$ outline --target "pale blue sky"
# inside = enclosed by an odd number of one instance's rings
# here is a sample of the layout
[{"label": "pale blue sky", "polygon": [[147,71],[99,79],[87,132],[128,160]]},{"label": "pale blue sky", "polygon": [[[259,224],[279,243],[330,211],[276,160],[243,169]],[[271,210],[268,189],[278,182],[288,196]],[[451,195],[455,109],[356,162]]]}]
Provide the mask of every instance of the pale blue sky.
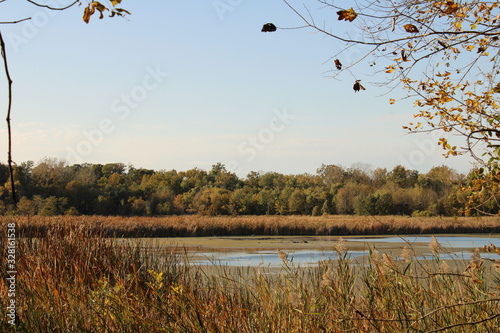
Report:
[{"label": "pale blue sky", "polygon": [[[412,120],[413,109],[409,101],[389,105],[388,98],[401,95],[399,91],[380,97],[386,90],[369,83],[382,79],[372,76],[366,66],[354,71],[368,90],[355,94],[352,89],[354,77],[348,73],[335,80],[325,78],[324,73],[334,67],[327,59],[344,47],[337,42],[306,29],[280,30],[274,33],[261,33],[262,23],[273,22],[280,27],[300,26],[303,22],[280,0],[135,1],[124,0],[122,6],[133,13],[126,19],[93,17],[88,25],[81,20],[83,7],[75,7],[63,12],[48,13],[43,9],[14,2],[2,4],[0,19],[4,21],[33,16],[33,21],[0,26],[6,42],[11,74],[14,81],[14,99],[12,118],[14,134],[13,157],[16,162],[31,160],[37,162],[45,156],[67,159],[70,164],[83,162],[100,163],[120,162],[146,168],[187,170],[196,167],[207,169],[219,161],[243,177],[250,171],[275,171],[287,174],[314,173],[321,164],[335,164],[347,167],[359,162],[390,169],[399,164],[425,173],[433,166],[448,165],[464,173],[472,167],[466,158],[445,159],[441,156],[442,150],[432,143],[437,138],[426,134],[407,135],[401,127]],[[1,127],[0,161],[6,161],[6,124]],[[0,79],[2,109],[6,104],[5,81]],[[347,64],[357,53],[355,49],[341,60]],[[217,11],[216,5],[225,4],[226,12]],[[317,6],[311,4],[310,9],[314,15]]]}]

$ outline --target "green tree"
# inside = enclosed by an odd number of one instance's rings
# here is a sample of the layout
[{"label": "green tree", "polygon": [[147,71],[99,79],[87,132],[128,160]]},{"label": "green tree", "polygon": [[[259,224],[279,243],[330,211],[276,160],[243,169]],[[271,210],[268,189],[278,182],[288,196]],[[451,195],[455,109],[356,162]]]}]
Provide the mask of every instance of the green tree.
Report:
[{"label": "green tree", "polygon": [[206,171],[196,168],[180,173],[180,176],[182,179],[181,185],[183,192],[187,192],[191,190],[191,189],[195,189],[196,192],[208,186],[208,174]]},{"label": "green tree", "polygon": [[105,164],[102,168],[102,173],[104,177],[108,178],[114,174],[116,174],[121,175],[125,173],[126,168],[125,164],[121,163],[107,163],[109,164]]},{"label": "green tree", "polygon": [[463,186],[464,177],[456,172],[456,171],[446,166],[439,166],[431,168],[428,173],[420,175],[418,181],[418,185],[425,188],[429,188],[440,195],[444,196],[449,194],[450,191],[454,189],[455,186]]},{"label": "green tree", "polygon": [[394,210],[394,203],[392,198],[392,194],[387,192],[377,192],[364,195],[360,195],[356,198],[354,206],[354,210],[356,214],[361,215],[388,215],[393,214]]},{"label": "green tree", "polygon": [[151,196],[148,202],[148,208],[147,210],[149,215],[170,215],[174,213],[174,207],[173,202],[175,198],[175,193],[168,186],[164,186],[156,189],[155,193],[151,195]]},{"label": "green tree", "polygon": [[229,193],[227,190],[218,188],[209,188],[204,190],[197,193],[193,199],[192,207],[196,210],[198,214],[203,215],[208,215],[212,216],[219,215],[227,215],[231,214],[231,205]]},{"label": "green tree", "polygon": [[274,172],[267,172],[260,176],[259,182],[259,186],[263,188],[270,189],[277,189],[282,190],[285,186],[286,180],[284,175],[280,173]]},{"label": "green tree", "polygon": [[334,165],[326,165],[322,164],[322,166],[317,169],[317,173],[327,187],[331,187],[337,184],[341,184],[345,182],[346,178],[346,171],[342,167]]},{"label": "green tree", "polygon": [[279,194],[274,202],[275,204],[275,209],[277,214],[282,215],[286,215],[290,213],[289,206],[289,204],[290,198],[295,189],[289,186],[287,186],[280,190],[275,191]]},{"label": "green tree", "polygon": [[306,214],[306,199],[306,195],[302,189],[297,188],[289,196],[287,205],[288,207],[288,213],[293,214]]},{"label": "green tree", "polygon": [[346,185],[339,189],[335,198],[336,206],[336,212],[339,214],[355,214],[355,208],[356,198],[361,195],[368,195],[371,191],[370,186],[365,184],[361,184],[350,182],[346,184]]},{"label": "green tree", "polygon": [[256,195],[256,199],[259,207],[258,214],[272,215],[276,214],[276,206],[277,206],[276,202],[279,195],[280,190],[275,190],[263,188]]},{"label": "green tree", "polygon": [[258,207],[257,196],[253,194],[251,190],[247,187],[234,190],[230,195],[231,209],[232,214],[240,215],[244,215],[259,214]]},{"label": "green tree", "polygon": [[215,164],[217,165],[213,165],[212,170],[208,174],[208,178],[211,183],[213,187],[222,188],[228,190],[234,190],[239,187],[240,187],[241,183],[237,176],[233,173],[228,171],[224,165],[220,163]]},{"label": "green tree", "polygon": [[148,205],[146,201],[139,197],[139,198],[135,197],[131,197],[127,200],[130,206],[130,212],[132,216],[142,216],[147,215],[148,207]]},{"label": "green tree", "polygon": [[415,170],[407,170],[404,166],[398,165],[391,171],[387,175],[387,180],[392,182],[403,188],[410,188],[414,186],[417,182],[419,173]]},{"label": "green tree", "polygon": [[321,209],[321,213],[325,215],[334,214],[335,212],[335,206],[333,200],[333,195],[330,193],[325,193],[325,199],[322,205]]}]

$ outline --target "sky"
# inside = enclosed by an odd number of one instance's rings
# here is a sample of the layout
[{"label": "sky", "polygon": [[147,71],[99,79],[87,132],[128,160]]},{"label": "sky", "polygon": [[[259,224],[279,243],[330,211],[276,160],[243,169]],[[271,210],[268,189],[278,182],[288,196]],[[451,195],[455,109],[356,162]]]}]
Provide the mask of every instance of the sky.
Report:
[{"label": "sky", "polygon": [[[402,127],[410,122],[417,111],[408,100],[389,105],[389,98],[401,98],[404,92],[373,84],[382,81],[363,64],[333,80],[326,74],[335,67],[330,58],[346,46],[309,29],[280,29],[273,33],[261,33],[263,23],[272,22],[279,27],[297,27],[304,24],[281,0],[218,0],[182,1],[123,0],[121,6],[133,14],[125,19],[93,16],[89,24],[82,21],[83,8],[76,6],[64,11],[53,12],[19,1],[1,3],[0,22],[32,17],[28,22],[0,25],[6,44],[10,73],[13,80],[13,160],[18,163],[31,160],[37,163],[46,157],[64,159],[70,164],[89,162],[101,164],[119,162],[139,168],[185,171],[197,167],[208,171],[216,162],[243,177],[251,171],[273,171],[285,174],[315,173],[322,164],[333,164],[345,167],[362,164],[391,169],[398,165],[425,173],[435,166],[446,165],[464,174],[473,166],[470,157],[443,158],[442,149],[436,145],[439,134],[408,134]],[[0,161],[7,161],[7,125],[0,126]],[[0,106],[6,111],[7,99],[5,75],[0,73]],[[345,64],[351,62],[362,50],[353,48],[339,59]],[[305,1],[312,15],[326,15],[314,1]],[[352,88],[355,79],[360,79],[366,90],[355,94]],[[72,1],[55,0],[44,3],[65,6]],[[290,1],[302,9],[304,1]],[[341,28],[343,22],[333,22]]]}]

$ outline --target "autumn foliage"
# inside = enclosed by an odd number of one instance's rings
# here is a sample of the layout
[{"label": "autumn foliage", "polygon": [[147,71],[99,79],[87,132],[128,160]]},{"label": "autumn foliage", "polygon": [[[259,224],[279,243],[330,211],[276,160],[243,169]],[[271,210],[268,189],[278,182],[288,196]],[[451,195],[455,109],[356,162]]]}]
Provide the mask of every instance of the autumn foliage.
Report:
[{"label": "autumn foliage", "polygon": [[[331,69],[332,77],[341,78],[342,73],[347,72],[350,79],[354,74],[357,84],[362,75],[383,77],[381,85],[390,88],[402,87],[407,91],[403,99],[414,98],[415,121],[403,127],[411,133],[437,131],[443,135],[436,143],[444,149],[444,155],[450,157],[467,153],[476,159],[478,166],[472,180],[466,184],[469,199],[465,209],[470,212],[487,211],[491,203],[497,204],[496,198],[500,184],[500,120],[498,98],[500,91],[499,73],[500,33],[500,16],[499,3],[495,1],[361,1],[351,8],[339,10],[335,4],[320,0],[321,10],[335,11],[339,20],[348,21],[341,26],[331,20],[331,27],[325,23],[319,26],[308,8],[303,11],[284,0],[287,5],[311,28],[339,42],[341,51],[331,56],[335,69]],[[358,54],[347,53],[355,45]],[[368,73],[364,72],[367,65],[374,72]],[[397,103],[395,98],[389,98],[391,104]],[[449,136],[454,136],[454,142],[449,142]],[[360,87],[355,84],[354,91],[359,91]],[[344,67],[337,66],[341,60]]]},{"label": "autumn foliage", "polygon": [[[56,159],[45,159],[36,165],[32,162],[22,163],[15,167],[16,185],[19,203],[16,211],[12,205],[7,166],[0,164],[0,183],[4,184],[0,189],[0,214],[47,215],[97,215],[152,216],[195,214],[211,216],[216,215],[318,215],[328,214],[387,215],[392,214],[422,216],[447,215],[463,215],[467,213],[464,207],[468,201],[466,187],[467,182],[478,182],[474,172],[466,177],[445,166],[436,167],[423,174],[398,165],[391,170],[381,168],[373,169],[362,165],[346,168],[334,165],[322,165],[315,174],[287,175],[275,172],[250,172],[244,179],[229,171],[220,162],[207,171],[196,168],[185,171],[143,169],[118,163],[70,165]],[[489,214],[498,214],[499,206],[492,200],[482,212]],[[474,211],[467,214],[478,214]]]}]

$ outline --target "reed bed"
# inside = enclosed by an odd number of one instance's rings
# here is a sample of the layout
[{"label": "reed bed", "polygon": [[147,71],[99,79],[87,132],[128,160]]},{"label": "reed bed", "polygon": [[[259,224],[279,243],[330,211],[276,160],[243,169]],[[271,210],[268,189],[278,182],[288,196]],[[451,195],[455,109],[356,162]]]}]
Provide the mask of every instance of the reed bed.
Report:
[{"label": "reed bed", "polygon": [[[84,224],[58,225],[54,223],[46,226],[41,234],[18,238],[17,283],[17,325],[12,328],[5,317],[0,318],[0,332],[37,332],[293,332],[497,332],[500,325],[500,277],[497,263],[482,258],[478,251],[467,263],[459,259],[448,261],[442,260],[442,249],[436,241],[432,242],[433,257],[423,261],[416,260],[412,248],[407,248],[397,257],[390,257],[373,249],[366,260],[354,263],[342,241],[335,245],[339,260],[326,261],[314,268],[295,267],[283,253],[283,266],[278,272],[264,267],[254,268],[204,267],[189,265],[185,257],[166,251],[158,256],[159,249],[146,250],[140,245],[118,243]],[[1,307],[7,306],[7,286],[3,281],[0,285]],[[1,236],[2,254],[6,254],[6,240]],[[493,246],[487,246],[486,251],[497,251]],[[7,273],[2,265],[2,276]]]},{"label": "reed bed", "polygon": [[[193,215],[182,216],[152,217],[59,216],[48,217],[38,216],[17,217],[19,233],[28,236],[42,233],[49,228],[60,225],[69,226],[83,226],[105,236],[124,237],[192,237],[215,236],[280,235],[304,236],[309,235],[341,235],[425,234],[462,233],[500,233],[500,217],[414,217],[392,216],[353,216],[333,215],[316,217],[308,216],[239,216],[235,217],[225,216],[210,217]],[[10,219],[6,217],[0,217],[0,222]]]}]

